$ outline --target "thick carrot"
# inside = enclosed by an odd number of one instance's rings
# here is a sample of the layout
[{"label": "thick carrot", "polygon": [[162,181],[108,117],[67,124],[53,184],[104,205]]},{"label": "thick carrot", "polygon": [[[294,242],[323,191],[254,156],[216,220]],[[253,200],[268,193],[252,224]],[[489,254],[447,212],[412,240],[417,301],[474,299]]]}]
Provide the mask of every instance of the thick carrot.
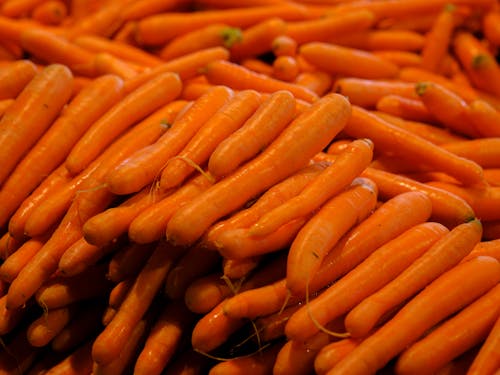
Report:
[{"label": "thick carrot", "polygon": [[299,54],[312,64],[320,69],[330,73],[344,75],[358,78],[375,79],[394,78],[397,74],[399,69],[396,65],[381,58],[368,51],[354,48],[345,47],[323,42],[310,42],[302,45],[299,50]]},{"label": "thick carrot", "polygon": [[393,50],[415,52],[422,50],[425,42],[425,37],[417,32],[409,30],[392,29],[386,30],[369,30],[356,30],[356,32],[344,35],[337,35],[333,34],[328,40],[328,42],[345,47],[356,48],[362,50],[372,51],[377,50]]},{"label": "thick carrot", "polygon": [[[24,157],[19,163],[5,183],[0,193],[0,223],[5,222],[21,203],[44,178],[62,163],[74,145],[91,125],[113,105],[121,99],[123,82],[116,76],[103,76],[94,80],[79,93],[66,107],[63,112]],[[95,97],[103,98],[96,102]]]},{"label": "thick carrot", "polygon": [[109,262],[107,277],[110,280],[116,283],[126,279],[132,278],[138,274],[150,256],[154,248],[151,244],[143,244],[129,243],[113,254],[113,256]]},{"label": "thick carrot", "polygon": [[158,76],[154,79],[136,89],[114,105],[95,122],[84,135],[75,145],[66,160],[66,166],[71,173],[75,174],[81,171],[86,167],[116,138],[128,128],[135,123],[145,118],[152,113],[162,107],[171,102],[180,94],[182,84],[177,74],[173,73],[166,73]]},{"label": "thick carrot", "polygon": [[133,327],[141,320],[151,304],[154,297],[158,291],[174,261],[179,258],[182,250],[174,247],[162,241],[155,249],[153,253],[144,267],[141,271],[113,319],[99,335],[94,342],[92,350],[92,354],[95,361],[100,365],[106,365],[112,363],[115,359],[120,358],[120,353],[126,346],[128,340],[133,334]]},{"label": "thick carrot", "polygon": [[258,106],[256,110],[239,128],[235,130],[219,143],[210,156],[208,162],[208,171],[214,176],[219,179],[230,174],[240,166],[254,157],[269,145],[293,119],[295,103],[293,95],[287,91],[281,90],[272,94]]},{"label": "thick carrot", "polygon": [[[396,371],[401,374],[418,374],[431,373],[440,369],[449,362],[476,345],[482,343],[487,337],[500,313],[500,285],[497,285],[452,317],[445,321],[423,338],[412,344],[399,357],[395,366]],[[454,335],[458,330],[464,333],[458,335]]]},{"label": "thick carrot", "polygon": [[291,22],[287,22],[287,26],[285,35],[293,39],[299,45],[306,43],[322,41],[325,42],[333,35],[345,35],[355,31],[359,31],[370,28],[373,24],[375,20],[374,14],[369,11],[363,9],[347,13],[341,17],[334,17],[336,16],[317,18],[307,20]]},{"label": "thick carrot", "polygon": [[[246,8],[240,8],[221,10],[222,9],[194,12],[189,14],[187,18],[185,13],[175,12],[150,16],[143,19],[138,22],[136,34],[136,40],[142,45],[161,45],[170,40],[176,36],[210,24],[219,23],[227,23],[231,26],[244,28],[269,18],[275,17],[279,17],[285,20],[303,19],[306,14],[307,8],[299,4],[285,3],[268,6],[261,6]],[[163,28],[165,24],[171,25],[168,29]]]},{"label": "thick carrot", "polygon": [[167,303],[162,310],[159,316],[152,327],[146,340],[136,360],[134,367],[134,374],[145,374],[150,375],[161,374],[163,370],[171,360],[173,356],[181,346],[182,340],[186,335],[190,326],[195,319],[195,315],[189,312],[186,307],[181,301]]},{"label": "thick carrot", "polygon": [[391,94],[382,97],[378,100],[375,106],[376,110],[396,116],[406,120],[423,122],[428,123],[435,123],[436,121],[434,117],[429,112],[429,111],[425,105],[421,100]]},{"label": "thick carrot", "polygon": [[[388,283],[407,268],[414,261],[424,253],[449,231],[443,226],[437,223],[429,222],[416,225],[402,234],[378,248],[356,267],[312,300],[307,303],[291,316],[285,327],[285,333],[289,339],[301,341],[313,336],[320,331],[328,323],[346,313],[364,299]],[[384,272],[374,271],[381,269],[383,264]]]},{"label": "thick carrot", "polygon": [[0,162],[2,166],[0,174],[0,184],[4,183],[6,179],[26,152],[33,146],[53,122],[69,99],[71,94],[73,77],[69,69],[62,65],[54,64],[44,68],[28,83],[0,120],[0,150]]},{"label": "thick carrot", "polygon": [[482,232],[481,223],[476,219],[455,227],[445,236],[437,242],[424,254],[415,261],[389,283],[365,299],[348,314],[345,320],[346,328],[353,337],[362,337],[369,333],[377,323],[382,315],[418,292],[444,272],[456,266],[473,248],[480,240]]},{"label": "thick carrot", "polygon": [[315,372],[319,375],[324,375],[331,369],[339,362],[359,344],[360,340],[352,338],[345,338],[340,340],[332,342],[324,346],[317,354],[314,360],[314,368]]},{"label": "thick carrot", "polygon": [[500,130],[497,125],[500,120],[500,112],[485,100],[478,99],[469,103],[468,110],[470,120],[472,124],[479,134],[484,137],[496,137],[500,136]]},{"label": "thick carrot", "polygon": [[257,236],[268,234],[276,230],[282,225],[293,219],[299,218],[320,208],[325,202],[338,194],[348,186],[371,162],[373,150],[373,144],[368,139],[362,139],[354,141],[348,145],[344,151],[336,158],[334,162],[323,171],[295,197],[288,200],[281,205],[271,210],[260,218],[250,229],[251,234]]},{"label": "thick carrot", "polygon": [[374,333],[365,339],[328,374],[340,374],[347,370],[354,374],[368,374],[380,369],[410,344],[418,339],[430,328],[434,326],[448,316],[468,305],[496,285],[500,279],[500,263],[491,257],[480,257],[456,266],[441,275],[425,289],[412,299],[390,320]]},{"label": "thick carrot", "polygon": [[34,77],[37,72],[37,68],[35,64],[29,60],[18,60],[4,67],[0,71],[0,99],[14,99]]},{"label": "thick carrot", "polygon": [[294,173],[306,165],[312,157],[328,144],[342,129],[347,121],[350,111],[350,106],[347,100],[338,94],[331,94],[323,97],[312,105],[292,121],[289,125],[263,152],[229,176],[215,184],[183,207],[172,217],[167,226],[167,238],[177,244],[189,244],[200,238],[207,229],[217,220],[241,206],[251,198]]},{"label": "thick carrot", "polygon": [[[249,121],[258,115],[254,112],[259,108],[261,101],[260,95],[256,91],[250,90],[245,90],[238,93],[232,98],[211,117],[192,138],[178,155],[173,159],[169,161],[161,173],[160,184],[160,189],[165,189],[179,185],[195,170],[193,163],[197,165],[204,165],[208,160],[212,160],[217,151],[226,140],[234,137],[242,131],[237,130],[243,126],[246,127]],[[291,110],[283,103],[281,103],[282,107],[278,107],[277,119],[282,114],[281,110]],[[242,148],[238,148],[238,158],[234,161],[235,163],[245,156],[241,154]],[[215,174],[213,167],[211,170],[209,161],[208,168],[208,172],[217,177],[222,174]],[[232,156],[229,160],[225,160],[226,163],[233,161]],[[251,152],[251,148],[248,148],[248,152]],[[247,151],[247,147],[242,150]],[[269,125],[266,121],[265,125]],[[291,100],[293,104],[293,97]],[[286,119],[285,115],[282,116]],[[260,141],[264,142],[261,138]]]},{"label": "thick carrot", "polygon": [[473,126],[469,122],[464,121],[468,114],[468,107],[467,102],[460,97],[444,87],[436,83],[422,82],[416,84],[415,89],[420,98],[432,116],[436,118],[442,125],[449,128],[457,133],[471,137],[476,137],[479,135]]},{"label": "thick carrot", "polygon": [[340,94],[347,96],[352,104],[360,106],[364,108],[374,108],[379,100],[386,95],[397,95],[413,99],[417,99],[418,97],[415,92],[414,85],[398,80],[371,79],[367,79],[352,77],[342,77],[335,80],[333,86],[332,90]]},{"label": "thick carrot", "polygon": [[67,325],[77,311],[77,305],[73,305],[54,309],[50,309],[41,316],[34,320],[29,326],[26,333],[30,344],[36,347],[40,347],[48,345],[53,338]]},{"label": "thick carrot", "polygon": [[307,88],[292,83],[279,80],[273,78],[250,70],[238,64],[223,60],[219,60],[208,63],[203,71],[210,83],[228,86],[236,90],[252,89],[266,93],[272,93],[279,90],[288,90],[298,99],[304,100],[308,102],[313,102],[317,100],[318,96]]},{"label": "thick carrot", "polygon": [[114,169],[107,177],[107,183],[110,190],[118,194],[126,194],[135,192],[154,181],[169,160],[180,152],[201,127],[224,105],[233,97],[233,90],[223,86],[217,86],[197,100],[187,109],[185,113],[174,121],[170,129],[155,143],[138,151]]},{"label": "thick carrot", "polygon": [[403,129],[396,127],[380,118],[380,117],[357,106],[353,106],[352,115],[344,130],[347,135],[358,138],[370,138],[374,143],[375,147],[386,152],[392,152],[399,157],[413,163],[419,163],[431,166],[436,170],[445,172],[467,185],[485,185],[482,169],[478,164],[470,160],[459,157],[428,141]]},{"label": "thick carrot", "polygon": [[362,175],[373,180],[376,184],[379,190],[379,194],[382,199],[386,200],[404,192],[413,191],[420,191],[426,193],[432,202],[432,210],[431,219],[444,224],[450,228],[462,223],[466,222],[475,216],[475,214],[471,206],[463,199],[442,189],[437,189],[427,184],[419,182],[405,176],[371,168],[368,168],[364,170]]}]

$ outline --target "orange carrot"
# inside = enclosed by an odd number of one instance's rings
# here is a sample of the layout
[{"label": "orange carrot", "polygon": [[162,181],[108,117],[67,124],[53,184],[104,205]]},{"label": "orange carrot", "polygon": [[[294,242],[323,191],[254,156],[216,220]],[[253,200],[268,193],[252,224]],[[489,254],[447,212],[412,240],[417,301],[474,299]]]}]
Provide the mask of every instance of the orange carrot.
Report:
[{"label": "orange carrot", "polygon": [[162,242],[156,247],[148,261],[137,277],[134,283],[113,319],[99,335],[94,342],[92,350],[92,355],[95,361],[100,365],[106,365],[112,363],[115,359],[120,358],[120,353],[126,346],[128,339],[133,336],[133,327],[141,320],[151,304],[153,298],[158,291],[174,261],[178,258],[182,250],[174,247],[166,243]]},{"label": "orange carrot", "polygon": [[272,65],[258,58],[248,58],[241,61],[240,65],[252,71],[268,76],[272,76],[273,72],[273,68]]},{"label": "orange carrot", "polygon": [[429,329],[448,316],[461,309],[478,298],[492,288],[500,279],[500,263],[493,258],[485,257],[479,257],[473,260],[461,264],[442,274],[424,290],[410,300],[393,318],[374,333],[365,339],[329,373],[341,373],[347,369],[358,374],[371,373],[381,368],[410,344],[419,338]]},{"label": "orange carrot", "polygon": [[2,129],[0,139],[0,161],[2,168],[0,175],[0,184],[4,183],[9,174],[15,167],[22,157],[37,141],[50,126],[70,97],[72,88],[72,75],[68,68],[62,65],[54,64],[43,69],[28,83],[0,120],[0,129]]},{"label": "orange carrot", "polygon": [[497,125],[500,120],[500,112],[496,109],[490,104],[486,101],[479,99],[470,102],[468,108],[468,112],[470,120],[472,124],[479,134],[484,137],[496,137],[500,136],[500,130]]},{"label": "orange carrot", "polygon": [[251,234],[257,236],[268,234],[276,230],[282,225],[293,219],[295,219],[317,210],[328,200],[334,197],[347,187],[368,165],[372,159],[373,145],[370,140],[362,139],[351,143],[341,155],[329,166],[312,182],[303,189],[301,193],[265,214],[250,228]]},{"label": "orange carrot", "polygon": [[172,101],[180,94],[181,88],[181,83],[177,74],[173,73],[165,73],[136,89],[114,105],[93,124],[85,134],[75,145],[66,160],[66,165],[70,172],[75,174],[83,170],[93,160],[117,137],[134,123],[143,119],[151,113]]},{"label": "orange carrot", "polygon": [[24,239],[23,238],[19,239],[14,238],[9,232],[5,232],[0,238],[0,255],[3,261],[4,260],[6,259],[11,255],[21,246],[24,241]]},{"label": "orange carrot", "polygon": [[263,257],[257,256],[255,257],[250,257],[239,259],[235,259],[223,258],[222,263],[223,275],[231,279],[239,279],[247,276],[258,267]]},{"label": "orange carrot", "polygon": [[294,81],[295,83],[306,87],[320,96],[325,95],[331,88],[333,80],[330,74],[324,72],[318,71],[313,72],[303,72],[298,74]]},{"label": "orange carrot", "polygon": [[367,335],[376,324],[382,315],[418,292],[444,272],[456,266],[473,248],[481,240],[482,228],[480,221],[476,219],[467,223],[461,224],[455,227],[447,234],[434,244],[429,250],[416,260],[390,282],[367,298],[366,298],[348,314],[345,320],[346,328],[353,337],[361,337]]},{"label": "orange carrot", "polygon": [[316,154],[323,148],[341,131],[348,119],[350,108],[348,101],[340,95],[332,94],[325,96],[316,102],[294,119],[284,131],[263,152],[229,176],[218,182],[184,206],[172,217],[167,226],[167,238],[177,244],[189,244],[200,238],[207,229],[217,220],[241,206],[253,197],[302,168],[309,162],[310,158]]},{"label": "orange carrot", "polygon": [[[500,257],[500,238],[495,240],[485,241],[479,242],[469,254],[465,257],[464,257],[462,261],[466,261],[471,259],[477,256],[484,255],[490,256],[499,259]],[[483,231],[484,233],[484,228]]]},{"label": "orange carrot", "polygon": [[301,305],[292,305],[285,308],[281,309],[274,313],[267,315],[263,317],[260,317],[255,320],[255,325],[257,328],[259,337],[262,342],[268,342],[273,340],[284,336],[284,327],[286,323],[289,318]]},{"label": "orange carrot", "polygon": [[37,72],[37,69],[34,63],[29,60],[20,60],[6,66],[0,70],[0,99],[14,99],[34,77]]},{"label": "orange carrot", "polygon": [[0,100],[0,119],[7,110],[14,102],[16,100],[12,99],[2,99],[4,100]]},{"label": "orange carrot", "polygon": [[69,322],[76,312],[77,306],[73,305],[54,309],[50,309],[41,316],[32,322],[27,329],[26,333],[30,344],[36,347],[41,347],[47,345]]},{"label": "orange carrot", "polygon": [[3,2],[1,9],[1,13],[6,16],[14,18],[17,17],[24,16],[30,13],[38,4],[42,2],[41,0],[7,0]]},{"label": "orange carrot", "polygon": [[376,110],[381,112],[388,113],[406,120],[430,123],[435,123],[436,121],[422,101],[392,94],[390,94],[379,99],[376,104]]},{"label": "orange carrot", "polygon": [[[414,226],[397,237],[378,248],[361,263],[331,286],[325,290],[315,298],[307,303],[291,316],[285,327],[285,333],[289,339],[301,341],[311,337],[321,331],[323,326],[346,313],[364,299],[388,283],[407,268],[414,261],[423,254],[449,231],[441,224],[430,222]],[[373,271],[381,268],[383,263],[384,267],[384,272]]]},{"label": "orange carrot", "polygon": [[417,32],[409,30],[400,30],[396,29],[382,30],[356,30],[356,32],[343,35],[342,34],[338,35],[333,34],[328,40],[328,42],[345,47],[355,48],[368,51],[381,50],[415,51],[419,51],[423,48],[425,40],[424,36]]},{"label": "orange carrot", "polygon": [[297,51],[297,44],[296,40],[291,37],[284,35],[280,35],[275,37],[271,43],[271,48],[272,52],[276,57],[281,56],[295,56]]},{"label": "orange carrot", "polygon": [[496,168],[500,167],[499,159],[499,155],[497,155],[500,144],[500,138],[494,137],[489,138],[481,138],[472,140],[468,140],[442,145],[442,147],[460,156],[474,161],[484,168]]},{"label": "orange carrot", "polygon": [[[412,344],[400,355],[395,366],[398,372],[402,374],[421,374],[425,372],[437,371],[449,362],[471,348],[485,340],[500,313],[500,285],[497,285],[452,317],[445,321],[423,338]],[[465,334],[459,335],[454,335],[458,327]]]},{"label": "orange carrot", "polygon": [[45,25],[60,25],[64,20],[67,16],[68,12],[68,8],[64,2],[59,0],[52,0],[45,2],[38,5],[33,9],[31,16],[32,19]]},{"label": "orange carrot", "polygon": [[[486,375],[495,373],[500,365],[500,362],[496,353],[498,353],[499,343],[500,318],[497,319],[484,342],[481,346],[467,373],[469,375],[477,375],[482,374]],[[494,288],[498,290],[498,287]]]},{"label": "orange carrot", "polygon": [[10,332],[14,330],[23,319],[27,311],[27,308],[7,308],[7,295],[3,295],[5,296],[0,297],[0,334],[5,335]]},{"label": "orange carrot", "polygon": [[338,340],[324,346],[317,354],[314,361],[314,368],[315,372],[319,375],[324,375],[331,369],[339,362],[359,344],[360,340],[352,338],[343,338],[345,339]]},{"label": "orange carrot", "polygon": [[153,246],[150,244],[143,244],[129,243],[113,254],[113,256],[109,262],[107,277],[110,280],[116,283],[126,279],[132,278],[138,274],[150,256],[153,250]]},{"label": "orange carrot", "polygon": [[72,24],[65,30],[65,34],[70,40],[82,35],[91,34],[105,37],[109,37],[120,28],[124,21],[120,16],[123,9],[124,2],[116,3],[105,4],[93,12],[90,12],[76,22]]},{"label": "orange carrot", "polygon": [[97,75],[101,75],[110,74],[115,75],[125,80],[130,79],[136,76],[141,69],[140,67],[134,67],[131,63],[127,62],[122,59],[112,55],[106,52],[97,52],[92,61],[93,66]]},{"label": "orange carrot", "polygon": [[208,162],[208,171],[214,176],[219,179],[230,174],[240,166],[254,157],[264,149],[279,135],[292,119],[294,113],[295,101],[291,93],[287,91],[281,90],[270,95],[244,123],[219,143],[210,156]]},{"label": "orange carrot", "polygon": [[422,59],[420,54],[415,52],[408,51],[392,50],[374,50],[373,53],[378,56],[395,64],[401,68],[419,66],[421,65],[421,61]]},{"label": "orange carrot", "polygon": [[[211,161],[213,156],[221,146],[222,142],[229,142],[225,140],[236,136],[233,134],[239,134],[244,131],[239,129],[243,126],[246,128],[250,118],[254,119],[257,115],[255,111],[259,108],[261,100],[260,95],[256,92],[252,90],[245,90],[238,93],[216,112],[191,139],[184,148],[175,158],[169,161],[161,173],[160,185],[160,189],[165,189],[176,186],[182,183],[195,169],[191,164],[202,165],[210,159]],[[282,107],[277,107],[281,110],[291,110],[281,101]],[[217,176],[221,174],[215,174],[209,163],[208,169],[211,174]],[[275,117],[279,118],[282,112],[278,112]],[[235,162],[245,156],[240,153],[239,158]],[[283,115],[284,119],[279,121],[286,121]],[[265,142],[261,138],[260,142]],[[273,95],[281,95],[277,93]]]},{"label": "orange carrot", "polygon": [[500,46],[500,26],[499,28],[500,20],[500,11],[492,9],[485,14],[482,21],[482,28],[484,33],[484,37],[491,43],[495,46]]},{"label": "orange carrot", "polygon": [[273,74],[272,72],[273,77],[280,80],[289,82],[293,82],[299,74],[300,70],[297,60],[293,57],[289,56],[278,56],[273,62]]},{"label": "orange carrot", "polygon": [[318,99],[317,95],[308,89],[293,83],[278,80],[250,70],[240,65],[222,60],[208,63],[203,71],[210,83],[228,86],[236,90],[253,89],[261,92],[270,93],[280,90],[288,90],[298,99],[304,100],[308,102],[313,102]]},{"label": "orange carrot", "polygon": [[359,78],[376,79],[392,78],[396,76],[399,68],[394,64],[379,57],[370,52],[359,49],[340,46],[323,42],[312,42],[301,45],[299,53],[309,62],[320,69],[330,73],[350,76]]},{"label": "orange carrot", "polygon": [[169,1],[161,0],[162,1],[154,0],[138,0],[140,1],[129,2],[126,6],[122,11],[121,16],[124,20],[138,20],[148,16],[152,15],[182,8],[183,5],[187,5],[188,2],[184,0],[167,0]]}]

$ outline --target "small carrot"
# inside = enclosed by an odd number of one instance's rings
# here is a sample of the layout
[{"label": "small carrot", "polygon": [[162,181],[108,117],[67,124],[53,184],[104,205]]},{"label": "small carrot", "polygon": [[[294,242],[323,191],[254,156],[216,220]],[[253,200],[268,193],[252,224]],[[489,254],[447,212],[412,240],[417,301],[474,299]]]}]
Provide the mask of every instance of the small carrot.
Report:
[{"label": "small carrot", "polygon": [[0,161],[2,168],[0,175],[0,184],[3,184],[22,157],[37,141],[50,126],[69,99],[71,94],[73,77],[69,69],[62,65],[54,64],[44,68],[27,84],[0,120],[0,129],[2,129],[0,139]]},{"label": "small carrot", "polygon": [[350,76],[358,78],[375,79],[393,78],[397,75],[399,68],[394,64],[380,58],[370,52],[359,49],[339,46],[338,45],[322,42],[309,42],[301,46],[299,50],[299,54],[312,64],[320,69],[333,74],[338,74]]},{"label": "small carrot", "polygon": [[500,129],[498,126],[500,119],[500,112],[485,100],[478,99],[469,103],[468,110],[470,120],[473,126],[481,136],[486,137],[496,137],[500,136]]},{"label": "small carrot", "polygon": [[81,171],[86,167],[116,138],[128,128],[135,123],[143,119],[156,110],[173,101],[180,93],[182,84],[177,74],[173,73],[165,73],[136,89],[114,105],[95,122],[84,135],[75,145],[66,160],[66,166],[71,173],[75,174]]},{"label": "small carrot", "polygon": [[[412,344],[400,355],[395,366],[397,372],[403,374],[420,374],[439,370],[447,363],[474,346],[483,342],[492,328],[500,312],[500,286],[497,285],[452,317],[445,321],[423,338]],[[454,335],[458,327],[464,334],[462,335]]]},{"label": "small carrot", "polygon": [[396,95],[406,97],[412,99],[417,99],[418,97],[415,92],[414,84],[397,80],[371,79],[367,79],[352,77],[341,77],[334,81],[332,90],[337,93],[344,95],[349,98],[351,103],[365,108],[374,108],[379,100],[386,95]]},{"label": "small carrot", "polygon": [[134,283],[113,319],[111,321],[95,340],[92,349],[92,355],[95,361],[100,365],[107,365],[113,363],[113,360],[120,358],[120,352],[125,348],[130,337],[133,337],[133,327],[141,320],[151,304],[153,298],[156,294],[164,281],[166,275],[176,259],[178,259],[182,251],[166,243],[162,242],[156,247],[148,261],[137,277]]},{"label": "small carrot", "polygon": [[381,97],[377,102],[375,106],[376,110],[396,116],[406,120],[423,122],[428,123],[435,123],[436,121],[422,101],[392,94]]},{"label": "small carrot", "polygon": [[359,344],[360,340],[352,338],[346,338],[336,341],[332,342],[324,346],[317,354],[314,361],[314,368],[315,372],[319,375],[324,375],[331,369],[339,362]]},{"label": "small carrot", "polygon": [[35,64],[29,60],[20,60],[8,65],[0,70],[0,99],[14,99],[34,77],[37,72],[37,68]]},{"label": "small carrot", "polygon": [[[263,152],[229,176],[218,182],[184,206],[172,217],[167,226],[167,238],[177,244],[189,244],[200,238],[203,234],[216,220],[240,207],[251,198],[267,189],[305,166],[313,156],[323,148],[341,131],[348,119],[350,108],[348,101],[340,95],[331,94],[325,96],[316,102],[294,119],[282,133]],[[268,169],[267,165],[274,165]]]},{"label": "small carrot", "polygon": [[236,90],[253,89],[261,92],[270,93],[280,90],[288,90],[298,99],[304,100],[308,102],[313,102],[318,99],[317,95],[308,89],[293,83],[278,80],[255,72],[235,63],[221,60],[208,63],[203,71],[210,83],[228,86]]},{"label": "small carrot", "polygon": [[429,329],[448,316],[461,309],[481,296],[497,284],[500,277],[500,263],[493,258],[485,257],[480,257],[456,266],[441,275],[425,289],[412,299],[390,320],[374,333],[365,339],[332,370],[330,374],[341,373],[347,369],[358,374],[371,373],[381,368],[410,344],[419,338]]},{"label": "small carrot", "polygon": [[425,42],[425,37],[416,31],[392,29],[386,30],[369,30],[357,30],[353,33],[336,35],[334,33],[328,40],[328,42],[341,46],[370,51],[379,50],[393,50],[414,52],[421,51]]},{"label": "small carrot", "polygon": [[273,62],[273,72],[272,74],[274,78],[285,81],[289,82],[293,82],[299,74],[300,70],[297,60],[293,57],[289,56],[277,56]]},{"label": "small carrot", "polygon": [[302,190],[302,192],[295,197],[285,202],[262,216],[250,229],[252,235],[259,236],[271,233],[290,220],[298,218],[316,210],[328,200],[332,198],[346,188],[368,165],[372,161],[373,145],[370,140],[362,139],[353,142],[347,147],[345,151],[312,182]]},{"label": "small carrot", "polygon": [[53,338],[66,326],[75,314],[77,308],[75,304],[71,306],[67,306],[55,309],[51,309],[43,313],[43,315],[34,320],[29,326],[26,333],[30,344],[36,347],[40,347],[48,345]]},{"label": "small carrot", "polygon": [[[209,172],[216,177],[221,174],[214,174],[214,170],[210,168],[210,162],[219,148],[222,142],[229,142],[225,139],[236,137],[234,134],[240,134],[240,128],[249,126],[250,118],[255,118],[259,112],[256,112],[261,104],[261,99],[259,94],[252,90],[245,90],[236,94],[210,118],[179,153],[175,158],[169,161],[161,173],[160,184],[160,189],[165,189],[176,186],[182,183],[195,169],[191,164],[202,165],[209,161],[208,168]],[[279,111],[275,118],[280,118],[281,110],[291,110],[283,103],[280,104],[284,107],[278,107]],[[244,148],[240,146],[239,151],[243,150],[251,153],[251,148]],[[239,153],[239,158],[234,161],[235,163],[246,155]],[[265,125],[272,126],[267,121]],[[277,92],[275,95],[280,96]],[[293,104],[293,97],[291,100]]]},{"label": "small carrot", "polygon": [[115,252],[109,262],[107,277],[110,280],[116,283],[136,276],[140,271],[153,251],[153,246],[150,244],[143,244],[129,243],[122,248]]},{"label": "small carrot", "polygon": [[14,102],[16,100],[12,99],[2,99],[4,100],[0,100],[0,119],[7,110]]},{"label": "small carrot", "polygon": [[390,282],[364,300],[357,306],[349,312],[345,320],[346,328],[353,337],[362,337],[370,332],[383,314],[415,294],[443,273],[457,265],[473,248],[481,240],[482,228],[480,221],[476,219],[457,226],[433,245],[429,250],[416,260]]},{"label": "small carrot", "polygon": [[295,104],[295,100],[290,92],[281,90],[270,95],[270,97],[261,103],[256,109],[240,127],[236,129],[218,144],[210,156],[208,162],[208,171],[214,176],[219,179],[230,174],[240,166],[254,157],[269,145],[283,130],[293,118]]},{"label": "small carrot", "polygon": [[[356,267],[294,313],[286,324],[285,331],[288,338],[292,340],[302,341],[322,331],[321,327],[348,312],[356,305],[388,283],[407,268],[419,257],[431,248],[435,243],[446,235],[448,231],[443,225],[433,222],[427,222],[415,226],[378,248]],[[381,268],[384,263],[384,272],[374,271]]]}]

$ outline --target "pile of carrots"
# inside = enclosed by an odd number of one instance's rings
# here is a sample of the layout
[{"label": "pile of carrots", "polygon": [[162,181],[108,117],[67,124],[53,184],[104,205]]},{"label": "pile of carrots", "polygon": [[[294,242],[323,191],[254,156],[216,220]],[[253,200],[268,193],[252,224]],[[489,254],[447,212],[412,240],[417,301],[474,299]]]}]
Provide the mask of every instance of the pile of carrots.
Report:
[{"label": "pile of carrots", "polygon": [[491,0],[0,0],[0,374],[148,374],[188,375],[265,374],[439,374],[500,375],[500,2]]}]

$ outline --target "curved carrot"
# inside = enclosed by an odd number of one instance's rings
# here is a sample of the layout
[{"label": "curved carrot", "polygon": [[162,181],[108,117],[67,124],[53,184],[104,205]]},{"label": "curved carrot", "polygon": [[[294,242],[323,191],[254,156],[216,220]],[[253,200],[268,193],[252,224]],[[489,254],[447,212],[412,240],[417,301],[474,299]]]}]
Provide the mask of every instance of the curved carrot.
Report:
[{"label": "curved carrot", "polygon": [[298,218],[316,210],[329,199],[340,193],[344,189],[367,167],[371,160],[373,151],[373,144],[367,139],[354,141],[348,145],[345,151],[338,156],[333,163],[320,173],[318,177],[301,191],[297,196],[290,199],[262,216],[250,229],[250,233],[255,236],[259,236],[271,233],[290,220]]},{"label": "curved carrot", "polygon": [[[69,102],[64,111],[23,158],[6,181],[0,193],[0,223],[5,222],[18,206],[46,176],[62,163],[74,145],[91,125],[106,111],[121,98],[122,82],[117,76],[103,76],[96,79],[82,90],[76,97]],[[96,102],[95,97],[100,97],[103,99]]]},{"label": "curved carrot", "polygon": [[71,94],[73,77],[69,69],[62,65],[54,64],[44,68],[28,83],[0,120],[0,162],[2,166],[0,174],[0,184],[4,183],[6,179],[26,152],[30,149],[50,126],[69,99]]},{"label": "curved carrot", "polygon": [[461,224],[455,227],[447,234],[438,241],[426,252],[390,282],[367,298],[348,313],[345,320],[346,328],[353,337],[362,337],[369,333],[383,314],[404,301],[422,289],[444,272],[456,266],[473,248],[481,240],[482,228],[480,221],[476,219],[467,223]]},{"label": "curved carrot", "polygon": [[[215,184],[182,208],[172,217],[167,226],[167,238],[177,244],[189,244],[200,238],[203,234],[216,220],[240,207],[251,198],[297,171],[306,165],[312,157],[324,147],[341,131],[348,119],[350,108],[348,101],[340,95],[330,94],[320,99],[294,119],[282,133],[263,152],[229,176]],[[265,167],[272,164],[273,168]]]},{"label": "curved carrot", "polygon": [[[371,254],[362,262],[347,274],[339,279],[315,298],[304,305],[291,316],[285,327],[285,333],[289,339],[302,341],[320,332],[323,326],[346,313],[356,305],[388,283],[407,268],[410,264],[427,251],[440,239],[444,237],[448,231],[445,227],[437,223],[430,222],[417,225],[409,229],[394,239],[381,246]],[[380,270],[383,266],[383,272],[375,270]]]},{"label": "curved carrot", "polygon": [[482,168],[475,162],[459,157],[428,141],[403,129],[396,127],[382,119],[378,116],[357,106],[353,106],[352,115],[344,130],[347,135],[358,138],[370,138],[374,143],[375,147],[388,152],[389,150],[402,159],[417,163],[431,165],[435,170],[439,170],[447,173],[467,185],[485,185]]},{"label": "curved carrot", "polygon": [[98,119],[75,145],[66,160],[66,166],[74,174],[80,172],[106,148],[109,144],[129,127],[135,123],[143,119],[156,110],[172,101],[180,94],[182,85],[177,74],[173,73],[166,73],[159,76],[130,93],[112,107]]},{"label": "curved carrot", "polygon": [[[261,100],[260,95],[256,92],[252,90],[245,90],[238,93],[216,112],[192,138],[177,156],[179,158],[170,160],[162,171],[160,181],[160,189],[165,189],[176,186],[182,183],[195,169],[191,164],[203,165],[207,160],[211,160],[222,142],[226,142],[225,139],[233,137],[236,132],[251,118],[255,116],[255,112],[259,107]],[[214,170],[210,168],[210,161],[208,167],[208,171],[215,176],[220,176],[220,174],[214,174]]]},{"label": "curved carrot", "polygon": [[492,288],[500,279],[500,263],[493,258],[485,257],[479,257],[471,261],[462,263],[442,274],[425,289],[412,299],[390,320],[374,333],[362,341],[348,356],[338,363],[330,373],[341,373],[347,369],[355,373],[371,373],[381,368],[410,344],[420,337],[430,328],[434,326],[448,316],[461,309],[478,298]]},{"label": "curved carrot", "polygon": [[0,70],[0,99],[14,99],[34,77],[37,72],[37,68],[35,64],[29,60],[19,60],[8,65]]},{"label": "curved carrot", "polygon": [[208,63],[203,71],[210,83],[221,85],[225,85],[237,90],[252,89],[266,93],[271,93],[280,90],[288,90],[298,99],[304,100],[308,102],[313,102],[318,99],[317,95],[308,89],[293,83],[278,80],[250,70],[238,64],[222,60]]},{"label": "curved carrot", "polygon": [[311,42],[302,45],[299,50],[299,54],[312,64],[320,69],[330,73],[350,76],[359,78],[376,79],[392,78],[396,76],[399,69],[396,65],[381,58],[370,52],[359,49],[345,47],[323,42]]},{"label": "curved carrot", "polygon": [[208,171],[217,178],[221,178],[230,174],[243,164],[254,157],[272,142],[291,121],[294,113],[295,101],[292,94],[287,91],[280,90],[270,95],[270,97],[261,103],[254,113],[238,128],[221,141],[213,151],[208,160]]},{"label": "curved carrot", "polygon": [[[401,374],[420,374],[426,371],[436,371],[464,352],[485,340],[500,313],[500,285],[497,285],[452,317],[445,321],[423,338],[412,344],[399,356],[395,366],[396,371]],[[464,334],[454,335],[458,328]]]}]

